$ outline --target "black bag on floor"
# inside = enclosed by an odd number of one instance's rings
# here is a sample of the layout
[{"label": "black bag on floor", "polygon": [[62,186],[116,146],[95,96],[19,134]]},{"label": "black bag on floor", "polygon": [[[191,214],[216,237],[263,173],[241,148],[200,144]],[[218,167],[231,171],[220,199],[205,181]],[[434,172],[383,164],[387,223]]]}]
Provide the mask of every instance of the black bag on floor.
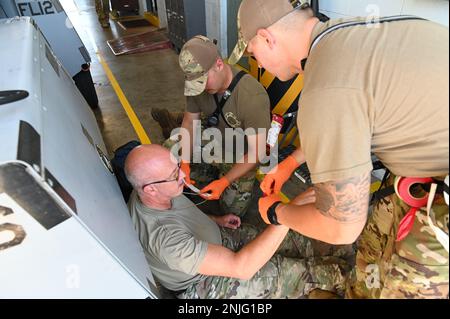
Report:
[{"label": "black bag on floor", "polygon": [[125,173],[124,166],[125,168],[125,161],[128,155],[133,149],[142,144],[138,141],[133,140],[125,144],[118,148],[114,152],[114,156],[111,162],[114,172],[123,196],[127,203],[133,188],[130,183],[127,179]]}]

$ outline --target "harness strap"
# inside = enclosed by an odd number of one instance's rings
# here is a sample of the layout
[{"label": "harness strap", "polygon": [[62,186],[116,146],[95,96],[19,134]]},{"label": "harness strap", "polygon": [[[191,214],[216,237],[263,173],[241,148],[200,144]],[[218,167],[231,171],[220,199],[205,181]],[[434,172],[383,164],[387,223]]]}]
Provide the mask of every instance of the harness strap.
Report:
[{"label": "harness strap", "polygon": [[232,127],[228,122],[224,116],[223,113],[223,108],[225,105],[229,97],[232,95],[233,91],[243,76],[247,74],[245,71],[240,71],[240,72],[236,74],[227,90],[225,92],[221,100],[219,101],[217,94],[214,94],[214,99],[217,107],[213,114],[218,117],[220,114],[223,119],[228,127],[232,128]]}]

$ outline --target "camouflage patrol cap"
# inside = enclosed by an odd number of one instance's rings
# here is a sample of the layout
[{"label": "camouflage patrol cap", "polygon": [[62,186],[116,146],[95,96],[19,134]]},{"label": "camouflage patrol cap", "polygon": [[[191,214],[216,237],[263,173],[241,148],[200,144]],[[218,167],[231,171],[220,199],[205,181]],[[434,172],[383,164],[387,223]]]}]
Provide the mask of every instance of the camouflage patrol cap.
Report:
[{"label": "camouflage patrol cap", "polygon": [[240,60],[246,49],[249,41],[256,36],[258,30],[260,29],[267,28],[291,12],[297,9],[303,9],[309,7],[309,0],[243,0],[240,6],[237,17],[238,37],[238,42],[228,60],[228,64],[235,64]]},{"label": "camouflage patrol cap", "polygon": [[212,41],[206,37],[198,35],[194,37],[185,43],[179,55],[179,63],[181,68],[185,75],[185,96],[193,96],[200,95],[205,89],[207,81],[208,73],[220,56],[217,46]]}]

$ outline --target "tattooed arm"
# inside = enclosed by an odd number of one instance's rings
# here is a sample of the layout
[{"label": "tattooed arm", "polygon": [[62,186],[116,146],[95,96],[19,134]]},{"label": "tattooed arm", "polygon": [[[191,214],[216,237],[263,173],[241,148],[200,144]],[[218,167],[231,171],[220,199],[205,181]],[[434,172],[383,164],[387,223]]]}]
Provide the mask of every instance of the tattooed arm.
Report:
[{"label": "tattooed arm", "polygon": [[352,178],[343,181],[328,183],[321,183],[314,186],[317,198],[315,206],[322,215],[343,223],[356,223],[366,219],[369,203],[370,181],[370,173],[366,173],[358,177]]},{"label": "tattooed arm", "polygon": [[277,208],[277,214],[279,222],[304,235],[312,238],[336,245],[345,244],[349,244],[355,242],[365,225],[369,206],[370,184],[371,173],[369,172],[356,177],[334,182],[322,183],[314,185],[316,196],[316,202],[312,204],[300,206],[292,205],[279,205]]}]

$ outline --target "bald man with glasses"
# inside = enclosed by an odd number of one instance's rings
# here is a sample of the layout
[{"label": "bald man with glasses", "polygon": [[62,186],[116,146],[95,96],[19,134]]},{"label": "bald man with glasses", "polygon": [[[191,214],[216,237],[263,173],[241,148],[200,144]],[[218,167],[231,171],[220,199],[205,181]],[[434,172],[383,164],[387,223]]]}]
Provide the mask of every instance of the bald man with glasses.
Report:
[{"label": "bald man with glasses", "polygon": [[[126,176],[134,188],[128,204],[132,220],[144,250],[147,261],[154,275],[163,286],[173,292],[179,298],[197,298],[206,299],[215,298],[299,298],[304,297],[314,290],[329,291],[338,295],[343,293],[347,273],[349,268],[343,259],[335,257],[327,257],[326,251],[322,256],[311,255],[312,250],[299,241],[297,235],[284,226],[269,225],[261,234],[250,225],[241,225],[240,218],[232,214],[221,216],[207,216],[182,194],[185,175],[167,149],[157,145],[144,145],[136,148],[128,155],[125,165]],[[294,200],[300,203],[308,203],[316,200],[312,191],[303,194]]]},{"label": "bald man with glasses", "polygon": [[147,183],[142,186],[142,190],[144,190],[147,186],[165,183],[171,183],[169,182],[179,181],[180,175],[181,166],[181,162],[178,162],[176,167],[173,172],[168,179],[164,180]]}]

